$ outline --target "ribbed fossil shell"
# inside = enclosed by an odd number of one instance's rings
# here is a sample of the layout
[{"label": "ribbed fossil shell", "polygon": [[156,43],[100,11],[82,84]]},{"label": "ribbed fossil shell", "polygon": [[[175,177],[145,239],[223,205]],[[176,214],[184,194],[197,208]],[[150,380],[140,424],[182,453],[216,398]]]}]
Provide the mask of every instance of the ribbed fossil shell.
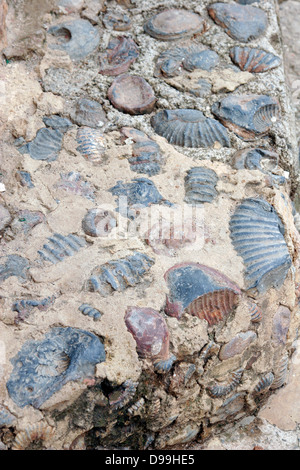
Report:
[{"label": "ribbed fossil shell", "polygon": [[102,314],[101,312],[88,304],[83,304],[79,307],[79,311],[83,313],[83,315],[86,315],[94,319],[94,320],[98,320],[101,318]]},{"label": "ribbed fossil shell", "polygon": [[63,133],[67,132],[70,127],[72,127],[72,123],[69,119],[61,117],[62,116],[57,115],[53,115],[51,116],[44,116],[43,119],[44,124],[48,127],[53,128],[51,129],[56,129]]},{"label": "ribbed fossil shell", "polygon": [[39,311],[45,311],[53,304],[55,300],[55,296],[50,296],[41,300],[31,300],[27,299],[19,300],[14,303],[12,307],[12,311],[16,311],[18,314],[15,319],[15,323],[17,324],[21,321],[24,321],[30,314],[34,308],[38,308]]},{"label": "ribbed fossil shell", "polygon": [[115,228],[117,224],[116,218],[112,211],[104,210],[99,208],[95,208],[89,210],[84,218],[82,222],[82,227],[85,233],[93,237],[108,237],[113,228]]},{"label": "ribbed fossil shell", "polygon": [[89,21],[81,19],[70,22],[61,23],[48,29],[48,33],[57,38],[56,43],[49,46],[55,49],[63,50],[68,53],[72,60],[80,60],[82,59],[94,51],[99,46],[100,38],[97,28],[94,28]]},{"label": "ribbed fossil shell", "polygon": [[273,369],[274,376],[274,380],[272,383],[271,387],[270,387],[272,390],[280,388],[281,386],[285,384],[287,378],[288,370],[289,359],[288,354],[285,350],[282,354],[279,353],[277,358],[275,359],[274,364],[274,371]]},{"label": "ribbed fossil shell", "polygon": [[141,358],[147,358],[151,359],[157,372],[163,373],[169,371],[173,363],[176,359],[174,355],[170,355],[169,348],[169,331],[166,322],[159,312],[151,308],[128,307],[125,316],[125,321],[127,328],[133,336],[137,344],[137,349],[138,353]]},{"label": "ribbed fossil shell", "polygon": [[144,398],[142,398],[135,403],[128,409],[128,413],[133,416],[135,416],[139,415],[144,407],[145,403],[145,402]]},{"label": "ribbed fossil shell", "polygon": [[84,239],[72,234],[66,236],[56,233],[48,239],[50,243],[43,245],[42,249],[38,251],[39,255],[45,260],[55,264],[62,261],[67,257],[75,255],[80,249],[86,246],[86,243]]},{"label": "ribbed fossil shell", "polygon": [[103,163],[103,158],[106,151],[106,140],[103,134],[100,130],[87,127],[80,127],[77,132],[77,141],[79,145],[77,149],[87,160],[96,165]]},{"label": "ribbed fossil shell", "polygon": [[129,160],[130,166],[132,171],[139,173],[145,173],[151,176],[159,173],[160,172],[163,161],[159,145],[148,137],[147,135],[133,128],[124,128],[120,131],[125,137],[130,138],[134,141],[132,149],[132,156]]},{"label": "ribbed fossil shell", "polygon": [[38,408],[54,394],[60,390],[65,384],[71,381],[94,377],[96,364],[105,361],[106,356],[103,344],[97,336],[84,330],[68,327],[53,327],[42,340],[30,340],[23,344],[22,348],[12,360],[13,370],[6,385],[11,399],[20,407],[31,405]]},{"label": "ribbed fossil shell", "polygon": [[120,36],[111,40],[108,45],[107,51],[100,55],[100,68],[99,73],[105,75],[114,76],[122,74],[127,72],[129,68],[136,60],[139,54],[137,45],[131,38]]},{"label": "ribbed fossil shell", "polygon": [[[136,392],[137,387],[138,383],[130,379],[127,379],[122,385],[122,390],[118,393],[113,393],[109,396],[109,400],[110,406],[112,406],[114,410],[120,409],[127,405],[133,398]],[[117,395],[116,397],[114,396]]]},{"label": "ribbed fossil shell", "polygon": [[198,15],[190,11],[181,9],[168,9],[170,10],[165,10],[157,14],[148,20],[148,22],[143,26],[146,33],[155,38],[160,40],[167,41],[193,36],[194,34],[204,33],[206,26],[202,18]]},{"label": "ribbed fossil shell", "polygon": [[[79,126],[82,126],[96,129],[103,126],[107,121],[106,115],[100,103],[96,101],[85,98],[80,98],[76,104],[75,109],[72,110],[71,115],[72,120]],[[94,134],[97,135],[97,133]]]},{"label": "ribbed fossil shell", "polygon": [[212,109],[213,114],[227,127],[242,139],[251,141],[268,133],[271,127],[280,117],[280,111],[278,102],[276,99],[266,95],[230,95],[221,101],[213,104]]},{"label": "ribbed fossil shell", "polygon": [[270,388],[274,380],[274,376],[272,372],[270,372],[261,378],[257,384],[254,389],[254,393],[258,393],[256,394],[262,393]]},{"label": "ribbed fossil shell", "polygon": [[248,42],[261,36],[265,31],[268,24],[268,20],[266,12],[258,8],[246,5],[220,3],[216,3],[208,6],[208,12],[209,14],[217,24],[224,28],[225,32],[234,39],[241,42]]},{"label": "ribbed fossil shell", "polygon": [[162,76],[167,77],[173,77],[180,74],[183,70],[192,71],[196,69],[200,69],[210,71],[217,66],[220,60],[217,53],[209,49],[202,50],[204,48],[194,45],[187,47],[177,47],[165,50],[158,58],[155,69],[154,76],[158,77]]},{"label": "ribbed fossil shell", "polygon": [[257,304],[253,302],[249,302],[248,305],[252,324],[253,323],[258,323],[262,321],[263,315],[261,308],[257,306]]},{"label": "ribbed fossil shell", "polygon": [[110,11],[104,15],[103,22],[106,28],[108,29],[112,29],[118,31],[126,31],[130,29],[131,27],[131,21],[128,15],[123,13],[123,12],[114,11]]},{"label": "ribbed fossil shell", "polygon": [[277,67],[281,64],[281,59],[273,54],[265,52],[264,50],[253,48],[236,46],[230,50],[230,56],[233,62],[238,65],[241,70],[250,72],[255,73],[262,73]]},{"label": "ribbed fossil shell", "polygon": [[252,198],[244,200],[237,208],[231,219],[230,224],[231,237],[234,248],[243,259],[246,269],[244,274],[246,282],[247,289],[256,288],[259,292],[263,293],[271,287],[277,288],[281,286],[285,279],[292,263],[284,237],[284,227],[275,210],[268,202],[262,199],[257,199]]},{"label": "ribbed fossil shell", "polygon": [[218,194],[216,187],[218,180],[217,174],[212,170],[208,168],[202,167],[195,167],[190,169],[185,177],[185,202],[196,205],[213,202],[212,201],[216,198]]},{"label": "ribbed fossil shell", "polygon": [[236,388],[240,382],[244,371],[243,369],[239,369],[239,370],[233,372],[227,382],[223,384],[218,384],[208,387],[207,390],[209,394],[212,398],[220,398],[226,396]]},{"label": "ribbed fossil shell", "polygon": [[203,147],[213,147],[217,142],[226,147],[230,147],[230,141],[225,127],[215,120],[210,118],[206,118],[201,111],[190,109],[179,109],[177,110],[165,110],[159,111],[156,115],[151,118],[151,124],[157,134],[167,139],[169,143],[180,146],[196,148]]},{"label": "ribbed fossil shell", "polygon": [[0,257],[0,283],[4,281],[10,277],[15,276],[19,279],[20,282],[23,282],[27,280],[28,272],[30,265],[28,260],[18,255],[9,255],[6,257]]},{"label": "ribbed fossil shell", "polygon": [[62,132],[56,129],[42,128],[37,133],[35,138],[30,142],[20,149],[25,153],[29,153],[32,159],[51,162],[57,159],[62,146],[62,142],[63,136]]},{"label": "ribbed fossil shell", "polygon": [[[131,217],[131,208],[136,208],[147,207],[153,204],[157,204],[162,203],[169,206],[173,206],[170,202],[164,199],[157,189],[154,183],[150,180],[146,178],[135,178],[132,182],[128,183],[123,183],[122,181],[118,181],[116,185],[109,190],[112,194],[118,197],[119,201],[119,206],[116,211],[120,212],[123,216]],[[124,198],[124,203],[126,203],[126,207],[123,208],[120,202],[120,198]]]},{"label": "ribbed fossil shell", "polygon": [[120,111],[133,115],[138,115],[151,113],[155,106],[156,100],[153,89],[144,78],[136,75],[122,74],[117,77],[113,82],[108,91],[108,97],[113,106]]},{"label": "ribbed fossil shell", "polygon": [[49,441],[53,437],[55,432],[53,428],[48,425],[44,423],[38,423],[38,424],[30,426],[25,430],[18,433],[14,442],[12,446],[12,450],[28,450],[32,449],[32,450],[36,447],[43,447],[43,441]]},{"label": "ribbed fossil shell", "polygon": [[122,292],[129,286],[134,286],[142,281],[142,276],[146,274],[154,263],[154,260],[143,253],[136,252],[132,255],[125,258],[114,261],[110,261],[101,266],[97,267],[93,272],[87,283],[87,289],[92,292],[99,292],[102,296],[106,296],[110,294],[114,291]]},{"label": "ribbed fossil shell", "polygon": [[170,268],[165,275],[165,279],[169,289],[165,308],[165,312],[169,315],[179,318],[185,312],[206,320],[210,326],[214,325],[225,319],[230,313],[238,302],[241,292],[238,286],[220,272],[212,268],[196,263],[181,263]]}]

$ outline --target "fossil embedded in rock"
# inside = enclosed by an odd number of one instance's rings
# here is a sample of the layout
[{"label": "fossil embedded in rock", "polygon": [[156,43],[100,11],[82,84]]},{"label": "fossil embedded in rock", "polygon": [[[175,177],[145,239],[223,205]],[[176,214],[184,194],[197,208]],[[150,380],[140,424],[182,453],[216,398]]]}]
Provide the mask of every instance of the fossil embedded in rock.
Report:
[{"label": "fossil embedded in rock", "polygon": [[238,65],[241,70],[250,72],[255,73],[262,73],[277,67],[281,64],[281,59],[273,54],[260,49],[246,47],[234,46],[230,51],[230,56],[233,62]]},{"label": "fossil embedded in rock", "polygon": [[0,278],[0,283],[4,281],[10,277],[15,276],[22,282],[26,281],[28,276],[28,271],[30,267],[28,260],[18,255],[9,255],[6,257],[0,257],[0,263],[4,260],[4,264],[0,264]]},{"label": "fossil embedded in rock", "polygon": [[222,384],[216,384],[207,388],[207,390],[209,394],[212,398],[218,398],[226,396],[238,386],[241,380],[243,373],[243,369],[237,369],[239,370],[233,372],[227,382]]},{"label": "fossil embedded in rock", "polygon": [[280,346],[285,346],[287,341],[288,332],[290,327],[291,317],[291,312],[288,308],[283,306],[279,306],[273,318],[272,339],[273,344],[277,348]]},{"label": "fossil embedded in rock", "polygon": [[112,393],[109,396],[109,404],[116,410],[120,409],[126,406],[133,398],[136,392],[137,387],[138,383],[130,379],[127,379],[122,385],[122,389]]},{"label": "fossil embedded in rock", "polygon": [[165,50],[160,56],[157,61],[154,75],[158,77],[162,76],[167,77],[173,77],[180,74],[183,68],[189,71],[192,71],[196,69],[200,69],[210,71],[218,65],[220,59],[217,53],[209,49],[204,49],[201,47],[194,45],[187,47],[177,47]]},{"label": "fossil embedded in rock", "polygon": [[202,112],[194,109],[179,109],[177,110],[165,110],[159,111],[156,115],[151,118],[151,123],[156,133],[167,139],[169,143],[185,147],[199,148],[200,147],[212,147],[217,143],[230,148],[230,141],[225,127],[214,119],[206,118]]},{"label": "fossil embedded in rock", "polygon": [[272,384],[274,380],[274,376],[272,372],[270,372],[261,378],[257,384],[254,389],[254,393],[258,394],[263,392],[269,389]]},{"label": "fossil embedded in rock", "polygon": [[17,212],[16,216],[11,225],[11,229],[15,234],[22,233],[26,235],[36,226],[41,223],[45,222],[46,218],[42,212],[38,211],[31,211],[26,209]]},{"label": "fossil embedded in rock", "polygon": [[55,301],[55,296],[51,296],[40,300],[31,300],[27,299],[19,300],[14,303],[11,309],[19,314],[15,318],[15,324],[19,324],[27,319],[34,308],[38,308],[39,311],[46,311]]},{"label": "fossil embedded in rock", "polygon": [[145,173],[151,176],[159,173],[163,162],[159,145],[148,137],[146,134],[133,128],[124,128],[120,130],[124,136],[128,138],[131,138],[134,142],[132,149],[132,156],[129,160],[130,166],[132,171],[139,173]]},{"label": "fossil embedded in rock", "polygon": [[82,227],[85,233],[93,237],[108,237],[113,228],[115,228],[117,224],[116,218],[113,212],[106,210],[98,208],[93,208],[95,209],[90,209],[84,218],[82,222]]},{"label": "fossil embedded in rock", "polygon": [[256,303],[252,302],[249,302],[248,304],[251,321],[253,323],[258,323],[262,321],[263,315],[261,308],[258,307]]},{"label": "fossil embedded in rock", "polygon": [[25,171],[18,171],[16,174],[16,176],[22,186],[27,188],[30,189],[34,187],[34,185],[32,181],[30,173]]},{"label": "fossil embedded in rock", "polygon": [[54,187],[63,190],[72,194],[79,195],[93,201],[94,199],[94,191],[90,184],[86,180],[85,182],[79,172],[72,172],[65,174],[61,174],[61,180],[56,183]]},{"label": "fossil embedded in rock", "polygon": [[57,233],[50,237],[49,238],[49,243],[44,245],[42,249],[38,251],[41,258],[54,264],[63,261],[67,257],[75,255],[81,248],[86,246],[86,243],[84,239],[75,235],[71,234],[65,236]]},{"label": "fossil embedded in rock", "polygon": [[280,352],[280,351],[276,353],[276,355],[273,366],[274,380],[270,387],[272,390],[280,388],[286,382],[288,373],[288,369],[289,359],[287,351]]},{"label": "fossil embedded in rock", "polygon": [[221,347],[219,355],[219,359],[222,361],[226,360],[241,354],[257,339],[257,334],[253,331],[249,330],[249,331],[239,333],[228,342]]},{"label": "fossil embedded in rock", "polygon": [[132,39],[124,36],[120,36],[112,39],[109,43],[106,52],[100,54],[100,68],[99,73],[106,75],[114,76],[122,74],[127,72],[129,68],[136,60],[139,54],[137,45]]},{"label": "fossil embedded in rock", "polygon": [[94,319],[94,320],[98,320],[101,318],[102,314],[101,312],[88,304],[83,304],[79,307],[79,311],[80,311],[84,314],[82,315],[86,315]]},{"label": "fossil embedded in rock", "polygon": [[112,194],[118,197],[119,206],[117,209],[122,215],[130,217],[132,216],[132,209],[136,209],[150,206],[152,204],[157,204],[162,203],[168,206],[173,206],[170,202],[164,199],[157,189],[154,183],[150,180],[146,178],[137,178],[128,184],[118,180],[117,185],[109,190]]},{"label": "fossil embedded in rock", "polygon": [[77,149],[87,160],[96,165],[103,163],[103,158],[106,151],[106,140],[103,132],[98,129],[94,129],[89,127],[80,127],[77,132],[77,141],[79,145]]},{"label": "fossil embedded in rock", "polygon": [[5,407],[6,406],[0,405],[0,428],[6,426],[6,427],[10,427],[16,421],[16,417]]},{"label": "fossil embedded in rock", "polygon": [[43,117],[43,121],[46,126],[52,128],[52,129],[56,129],[63,133],[67,132],[67,131],[71,126],[72,128],[72,123],[69,119],[61,117],[62,116],[57,115],[53,115],[51,116],[47,116]]},{"label": "fossil embedded in rock", "polygon": [[37,131],[36,138],[19,149],[22,153],[29,153],[31,158],[35,160],[39,160],[51,162],[57,159],[62,146],[63,133],[56,129],[47,128],[43,128]]},{"label": "fossil embedded in rock", "polygon": [[90,128],[94,128],[103,127],[106,122],[107,122],[106,115],[102,108],[101,104],[96,101],[85,98],[81,98],[76,104],[76,108],[72,111],[71,116],[72,120],[79,126],[85,126]]},{"label": "fossil embedded in rock", "polygon": [[106,296],[116,291],[121,292],[130,286],[134,286],[142,281],[142,277],[148,272],[154,263],[153,259],[142,253],[136,252],[132,255],[121,259],[109,261],[101,266],[95,268],[87,283],[87,289],[92,292],[99,292],[102,296]]},{"label": "fossil embedded in rock", "polygon": [[50,47],[54,49],[59,49],[68,53],[72,60],[80,60],[82,59],[91,53],[98,47],[100,40],[99,32],[96,28],[92,26],[90,22],[86,20],[79,19],[71,22],[61,23],[48,29],[48,33],[52,35],[56,38],[56,44],[50,44]]},{"label": "fossil embedded in rock", "polygon": [[169,256],[174,256],[177,254],[178,250],[191,243],[195,243],[198,235],[202,236],[203,232],[200,228],[198,233],[198,228],[195,222],[192,218],[186,219],[172,222],[169,220],[163,219],[153,225],[147,233],[146,236],[146,243],[151,246],[154,252],[158,254],[163,254]]},{"label": "fossil embedded in rock", "polygon": [[7,390],[12,400],[21,408],[28,405],[38,408],[55,393],[61,389],[68,382],[94,376],[96,364],[105,361],[105,351],[102,343],[97,336],[87,331],[69,327],[54,327],[46,334],[44,339],[27,341],[19,352],[11,361],[13,365],[13,370],[7,384]]},{"label": "fossil embedded in rock", "polygon": [[37,450],[43,448],[43,443],[52,439],[55,433],[54,429],[45,423],[40,423],[27,427],[24,431],[20,431],[17,435],[12,445],[11,450]]},{"label": "fossil embedded in rock", "polygon": [[156,99],[153,89],[151,87],[144,78],[136,75],[122,74],[115,79],[108,91],[108,97],[115,108],[125,113],[136,115],[151,113],[155,105]]},{"label": "fossil embedded in rock", "polygon": [[278,288],[283,284],[292,263],[284,237],[284,227],[274,208],[266,201],[262,199],[249,198],[245,200],[236,208],[235,212],[231,218],[230,225],[231,237],[233,245],[238,254],[242,257],[246,268],[245,273],[245,277],[247,289],[255,288],[262,293],[272,287]]},{"label": "fossil embedded in rock", "polygon": [[258,38],[265,32],[268,24],[267,14],[261,9],[245,5],[220,3],[216,3],[208,6],[208,13],[217,24],[224,28],[225,32],[234,39],[241,42],[248,42]]},{"label": "fossil embedded in rock", "polygon": [[169,349],[169,331],[166,322],[160,313],[151,308],[129,307],[126,309],[125,321],[127,328],[133,336],[137,344],[137,352],[141,358],[147,358],[151,359],[157,372],[163,373],[169,371],[174,361],[176,360],[175,356],[170,354]]},{"label": "fossil embedded in rock", "polygon": [[112,29],[118,31],[126,31],[130,29],[132,25],[130,19],[128,15],[124,13],[116,11],[110,11],[104,15],[103,22],[106,28],[108,29]]},{"label": "fossil embedded in rock", "polygon": [[216,187],[218,180],[217,175],[214,170],[208,168],[202,167],[195,167],[190,169],[185,177],[185,202],[196,205],[206,203],[212,202],[216,198],[218,194]]},{"label": "fossil embedded in rock", "polygon": [[166,302],[165,311],[168,315],[180,318],[184,312],[191,314],[207,321],[210,326],[214,325],[225,319],[231,313],[233,309],[238,303],[241,292],[238,286],[223,274],[212,268],[196,263],[181,263],[170,268],[165,274],[165,279],[169,289]]},{"label": "fossil embedded in rock", "polygon": [[205,22],[199,15],[187,10],[181,9],[168,9],[170,10],[165,10],[155,15],[147,21],[144,27],[145,32],[156,39],[167,41],[188,37],[205,32],[206,28]]},{"label": "fossil embedded in rock", "polygon": [[218,102],[214,103],[212,107],[212,112],[223,124],[240,137],[245,140],[253,140],[268,133],[272,125],[279,119],[280,115],[279,103],[276,99],[266,95],[231,95]]},{"label": "fossil embedded in rock", "polygon": [[277,169],[279,158],[278,154],[275,152],[267,150],[263,148],[248,148],[237,151],[233,156],[232,160],[234,168],[239,169],[259,170],[265,173],[271,172]]}]

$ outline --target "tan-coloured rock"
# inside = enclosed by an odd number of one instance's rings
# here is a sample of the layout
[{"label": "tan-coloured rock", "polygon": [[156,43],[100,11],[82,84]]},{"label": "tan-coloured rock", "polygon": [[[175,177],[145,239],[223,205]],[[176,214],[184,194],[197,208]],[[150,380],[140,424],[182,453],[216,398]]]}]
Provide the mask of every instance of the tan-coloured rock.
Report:
[{"label": "tan-coloured rock", "polygon": [[252,331],[248,331],[244,333],[240,333],[236,336],[227,344],[222,346],[219,354],[219,358],[223,361],[230,358],[240,354],[249,347],[251,343],[255,341],[257,337],[256,333]]}]

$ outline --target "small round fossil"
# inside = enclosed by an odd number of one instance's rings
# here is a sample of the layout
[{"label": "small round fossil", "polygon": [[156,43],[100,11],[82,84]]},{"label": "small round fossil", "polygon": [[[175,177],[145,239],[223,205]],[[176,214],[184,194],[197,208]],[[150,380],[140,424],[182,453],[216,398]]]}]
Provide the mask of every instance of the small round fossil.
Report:
[{"label": "small round fossil", "polygon": [[156,99],[154,92],[150,85],[140,76],[127,74],[122,74],[115,79],[108,91],[108,97],[114,107],[122,112],[131,114],[132,115],[137,115],[151,113],[155,105]]},{"label": "small round fossil", "polygon": [[150,18],[148,22],[143,26],[146,33],[155,38],[161,40],[168,41],[192,36],[197,33],[203,33],[205,30],[205,22],[198,14],[182,9],[169,9],[161,12]]}]

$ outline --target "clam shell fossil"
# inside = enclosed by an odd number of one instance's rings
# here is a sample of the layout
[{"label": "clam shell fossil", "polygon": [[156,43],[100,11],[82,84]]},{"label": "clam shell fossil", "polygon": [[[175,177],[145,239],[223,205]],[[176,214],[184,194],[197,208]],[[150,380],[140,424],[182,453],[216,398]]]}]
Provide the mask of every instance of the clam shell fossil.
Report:
[{"label": "clam shell fossil", "polygon": [[54,49],[59,49],[68,53],[72,60],[80,60],[82,59],[94,51],[98,46],[100,41],[100,37],[97,29],[93,27],[89,21],[81,19],[70,22],[61,23],[48,29],[48,33],[54,36],[57,40],[55,44],[50,44],[50,47]]},{"label": "clam shell fossil", "polygon": [[122,388],[121,393],[118,393],[116,398],[115,399],[115,394],[113,392],[109,397],[109,404],[116,410],[120,409],[126,406],[133,398],[136,392],[137,387],[138,383],[130,379],[128,379],[122,384]]},{"label": "clam shell fossil", "polygon": [[238,151],[232,156],[232,161],[234,168],[239,169],[259,170],[265,173],[270,173],[277,169],[278,165],[279,157],[277,153],[263,148],[247,148]]},{"label": "clam shell fossil", "polygon": [[122,74],[115,79],[108,91],[108,97],[113,106],[120,111],[133,115],[137,115],[151,113],[155,106],[156,100],[152,87],[148,84],[144,78],[136,75]]},{"label": "clam shell fossil", "polygon": [[258,38],[265,32],[268,24],[268,20],[266,12],[258,8],[246,5],[218,3],[214,3],[208,7],[208,12],[212,19],[225,30],[226,33],[232,38],[245,43]]},{"label": "clam shell fossil", "polygon": [[237,369],[239,370],[233,372],[230,377],[230,378],[227,383],[222,384],[218,384],[211,386],[207,387],[207,390],[209,394],[212,398],[220,398],[225,396],[232,392],[239,384],[241,380],[244,370],[242,369]]},{"label": "clam shell fossil", "polygon": [[24,146],[19,149],[22,153],[29,153],[31,159],[51,162],[57,159],[62,146],[63,133],[56,129],[47,128],[43,128],[37,131],[36,138]]},{"label": "clam shell fossil", "polygon": [[43,121],[46,126],[52,128],[52,129],[56,129],[63,133],[67,132],[69,128],[73,125],[71,121],[58,115],[54,115],[50,116],[47,116],[43,117]]},{"label": "clam shell fossil", "polygon": [[122,74],[127,72],[130,66],[135,62],[139,55],[138,48],[135,42],[131,38],[120,36],[111,40],[108,45],[107,51],[100,55],[100,68],[99,73],[105,75],[114,76]]},{"label": "clam shell fossil", "polygon": [[183,147],[190,147],[194,148],[205,147],[213,147],[217,142],[223,146],[230,147],[230,142],[226,128],[214,119],[206,118],[201,111],[190,109],[179,109],[177,110],[161,110],[156,115],[151,118],[151,124],[157,134],[166,138],[169,143]]},{"label": "clam shell fossil", "polygon": [[38,423],[38,424],[30,426],[23,431],[19,432],[16,437],[11,449],[16,451],[17,450],[25,450],[34,449],[37,447],[43,447],[43,442],[51,440],[54,436],[55,432],[53,428],[48,425],[44,423]]},{"label": "clam shell fossil", "polygon": [[101,318],[102,314],[101,312],[88,304],[83,304],[79,307],[79,311],[83,313],[83,315],[86,315],[94,319],[94,320],[98,320]]},{"label": "clam shell fossil", "polygon": [[[0,283],[13,276],[16,276],[20,282],[26,281],[28,276],[28,272],[30,265],[28,260],[18,255],[13,254],[6,257],[0,257]],[[3,264],[1,264],[3,260]]]},{"label": "clam shell fossil", "polygon": [[187,10],[179,9],[168,9],[170,10],[165,10],[155,15],[146,22],[144,26],[144,29],[146,33],[155,38],[164,41],[168,41],[193,36],[193,35],[205,32],[206,28],[205,22],[199,15]]},{"label": "clam shell fossil", "polygon": [[95,165],[99,165],[103,162],[103,158],[106,151],[106,140],[103,134],[100,130],[87,127],[80,127],[77,132],[77,140],[78,144],[77,150],[89,161]]},{"label": "clam shell fossil", "polygon": [[72,120],[79,126],[84,126],[90,128],[96,128],[103,127],[107,120],[106,115],[102,108],[101,104],[96,101],[85,98],[81,98],[76,104],[75,109],[72,110],[71,115]]},{"label": "clam shell fossil", "polygon": [[142,278],[150,269],[154,262],[154,260],[143,253],[135,252],[134,254],[125,258],[114,261],[109,261],[103,265],[96,268],[93,272],[87,283],[87,289],[92,292],[98,292],[103,296],[109,295],[114,291],[123,292],[128,286],[134,286],[140,282],[141,282]]},{"label": "clam shell fossil", "polygon": [[125,322],[128,330],[133,336],[137,344],[137,352],[141,358],[148,358],[152,360],[155,370],[160,373],[168,372],[171,368],[173,363],[177,358],[169,352],[169,331],[166,323],[163,317],[155,310],[151,308],[128,307],[125,316]]},{"label": "clam shell fossil", "polygon": [[270,388],[273,390],[277,389],[284,385],[287,379],[288,369],[289,359],[288,354],[285,350],[284,352],[278,354],[278,355],[274,362],[274,371],[273,369],[274,376],[274,380],[272,383]]},{"label": "clam shell fossil", "polygon": [[192,167],[187,173],[185,177],[185,202],[196,205],[213,202],[212,201],[216,198],[218,194],[216,187],[218,181],[218,177],[214,170],[208,168],[202,167]]},{"label": "clam shell fossil", "polygon": [[285,279],[292,263],[284,237],[284,227],[275,210],[268,202],[262,199],[249,198],[245,200],[236,208],[235,212],[231,218],[230,225],[231,237],[233,245],[239,256],[243,258],[246,269],[244,274],[246,282],[247,289],[255,288],[261,293],[265,292],[272,287],[277,288],[281,286]]},{"label": "clam shell fossil", "polygon": [[42,340],[31,340],[26,342],[18,353],[11,361],[13,365],[13,370],[7,383],[7,390],[12,400],[21,408],[28,405],[38,408],[55,393],[61,389],[68,382],[94,376],[96,364],[105,361],[105,351],[102,343],[98,337],[87,331],[69,327],[53,327]]},{"label": "clam shell fossil", "polygon": [[84,239],[75,235],[71,234],[66,236],[56,233],[49,237],[49,243],[44,245],[42,249],[38,251],[41,258],[54,264],[63,261],[67,257],[75,255],[80,249],[86,246],[86,243]]},{"label": "clam shell fossil", "polygon": [[213,104],[212,109],[213,114],[221,121],[223,125],[227,127],[242,139],[250,141],[267,134],[274,123],[279,119],[280,115],[279,103],[276,99],[266,95],[230,95],[221,101]]},{"label": "clam shell fossil", "polygon": [[213,326],[226,318],[237,304],[241,293],[239,287],[223,274],[216,270],[207,266],[196,263],[181,263],[170,268],[164,276],[169,289],[166,302],[165,311],[168,315],[178,318],[185,312],[198,317],[207,321],[209,326]]},{"label": "clam shell fossil", "polygon": [[248,305],[252,324],[253,323],[258,323],[262,321],[263,315],[261,308],[257,306],[257,304],[253,302],[249,302]]},{"label": "clam shell fossil", "polygon": [[117,222],[113,212],[112,211],[104,210],[99,208],[95,208],[89,210],[86,215],[82,221],[82,227],[85,233],[90,236],[95,237],[108,237],[113,228],[117,227]]},{"label": "clam shell fossil", "polygon": [[234,46],[230,51],[230,56],[233,62],[238,65],[241,70],[250,72],[255,73],[261,73],[273,69],[277,67],[281,64],[281,59],[273,54],[260,49],[246,47]]}]

